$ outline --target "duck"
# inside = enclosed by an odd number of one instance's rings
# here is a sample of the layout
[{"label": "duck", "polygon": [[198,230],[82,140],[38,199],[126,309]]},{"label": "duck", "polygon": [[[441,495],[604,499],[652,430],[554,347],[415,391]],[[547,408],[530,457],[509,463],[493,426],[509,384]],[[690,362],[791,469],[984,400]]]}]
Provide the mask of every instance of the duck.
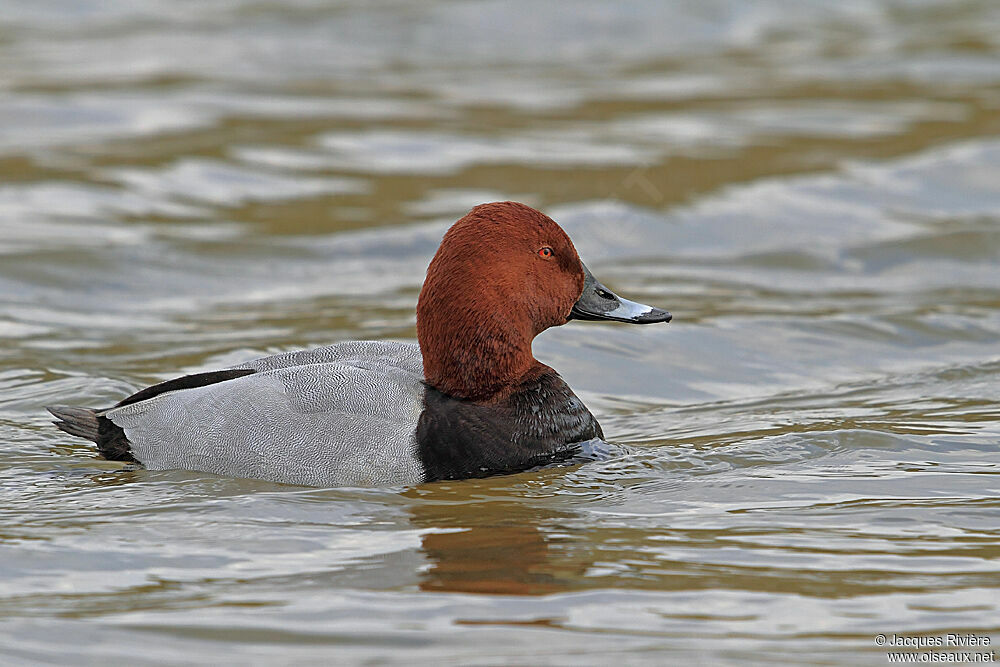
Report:
[{"label": "duck", "polygon": [[547,215],[524,204],[510,201],[479,204],[448,229],[429,265],[416,307],[417,344],[387,341],[351,341],[259,358],[224,369],[187,375],[147,387],[104,409],[47,405],[60,431],[92,441],[105,459],[125,462],[151,470],[186,470],[315,487],[371,487],[404,486],[516,473],[573,459],[585,443],[605,441],[602,426],[557,372],[533,357],[532,342],[539,333],[572,320],[649,324],[670,322],[669,311],[623,299],[599,282],[582,261],[567,233]]}]

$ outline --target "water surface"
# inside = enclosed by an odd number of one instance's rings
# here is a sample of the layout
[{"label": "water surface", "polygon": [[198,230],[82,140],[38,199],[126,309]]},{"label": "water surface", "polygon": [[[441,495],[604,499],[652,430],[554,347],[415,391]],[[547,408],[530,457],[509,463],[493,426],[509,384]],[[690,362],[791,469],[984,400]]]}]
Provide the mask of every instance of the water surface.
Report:
[{"label": "water surface", "polygon": [[[132,2],[6,0],[0,19],[0,650],[3,664],[370,663],[449,664],[884,663],[875,635],[1000,635],[1000,5],[990,0],[559,2]],[[309,489],[193,473],[128,471],[52,428],[41,406],[52,403],[108,404],[142,385],[275,352],[357,338],[413,340],[415,302],[427,263],[449,223],[479,202],[513,198],[543,208],[567,229],[588,265],[616,292],[671,309],[675,322],[654,328],[578,322],[546,333],[535,343],[536,357],[558,369],[629,455],[605,462],[488,479],[379,490]]]}]

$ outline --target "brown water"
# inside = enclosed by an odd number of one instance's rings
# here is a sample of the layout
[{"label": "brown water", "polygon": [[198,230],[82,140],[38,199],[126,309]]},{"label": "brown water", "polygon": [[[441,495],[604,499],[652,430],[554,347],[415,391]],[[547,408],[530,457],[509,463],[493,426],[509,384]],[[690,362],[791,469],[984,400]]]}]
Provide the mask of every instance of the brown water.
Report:
[{"label": "brown water", "polygon": [[[1000,639],[1000,8],[995,0],[560,2],[346,2],[226,0],[129,2],[2,0],[0,24],[0,663],[315,664],[342,662],[460,664],[887,663],[875,634],[940,636],[953,631]],[[514,198],[544,208],[568,230],[594,273],[622,294],[672,310],[670,326],[642,327],[577,323],[548,332],[535,344],[536,357],[557,368],[631,456],[580,467],[405,489],[315,490],[183,472],[126,471],[49,426],[44,403],[107,404],[142,385],[267,353],[355,338],[414,338],[414,304],[425,266],[446,226],[477,202]]]}]

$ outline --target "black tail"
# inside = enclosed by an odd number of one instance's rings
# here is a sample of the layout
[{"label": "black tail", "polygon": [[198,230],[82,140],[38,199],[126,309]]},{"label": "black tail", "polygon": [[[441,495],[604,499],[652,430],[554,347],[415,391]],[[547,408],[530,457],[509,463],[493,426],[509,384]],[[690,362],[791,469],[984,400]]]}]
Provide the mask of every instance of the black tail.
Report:
[{"label": "black tail", "polygon": [[53,422],[59,429],[69,434],[87,439],[96,443],[100,452],[106,459],[132,462],[136,461],[131,452],[131,446],[123,430],[105,417],[100,415],[101,411],[88,408],[65,406],[46,406],[47,410],[59,420]]},{"label": "black tail", "polygon": [[97,410],[86,408],[66,406],[45,406],[47,410],[59,420],[53,422],[59,429],[69,434],[87,439],[96,443],[100,440]]},{"label": "black tail", "polygon": [[[102,414],[108,410],[103,410],[66,406],[47,406],[46,409],[58,420],[53,423],[61,430],[71,435],[87,439],[96,443],[101,454],[107,459],[132,462],[136,461],[131,451],[131,445],[123,429]],[[116,404],[116,408],[143,401],[168,392],[201,387],[238,378],[256,372],[251,367],[194,374],[171,380],[146,388],[130,396]]]}]

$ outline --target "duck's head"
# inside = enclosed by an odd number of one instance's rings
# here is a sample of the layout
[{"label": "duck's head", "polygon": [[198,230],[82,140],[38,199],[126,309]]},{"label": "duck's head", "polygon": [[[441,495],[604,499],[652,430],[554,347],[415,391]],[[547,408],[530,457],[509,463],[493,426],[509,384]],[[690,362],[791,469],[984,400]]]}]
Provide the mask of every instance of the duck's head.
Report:
[{"label": "duck's head", "polygon": [[641,324],[671,321],[669,312],[620,298],[596,280],[581,261],[570,238],[551,218],[528,206],[515,202],[499,202],[479,205],[449,229],[430,264],[417,307],[417,333],[424,360],[425,380],[443,393],[464,399],[487,401],[506,395],[526,378],[545,369],[531,354],[531,340],[545,329],[566,323],[570,319],[616,321]]}]

